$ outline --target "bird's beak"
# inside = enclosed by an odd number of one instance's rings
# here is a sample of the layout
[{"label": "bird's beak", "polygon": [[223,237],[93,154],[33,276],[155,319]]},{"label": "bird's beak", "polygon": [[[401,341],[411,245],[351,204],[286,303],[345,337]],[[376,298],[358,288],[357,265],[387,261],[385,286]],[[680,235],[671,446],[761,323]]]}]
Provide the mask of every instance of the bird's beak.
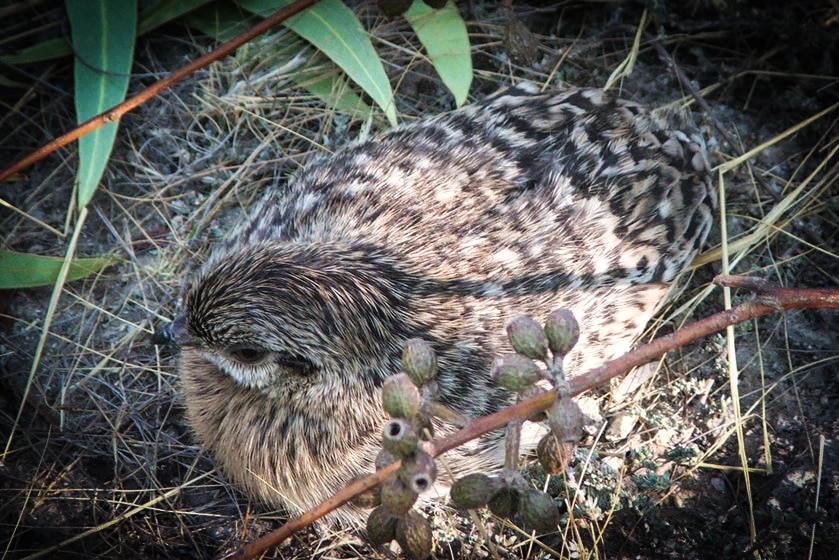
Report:
[{"label": "bird's beak", "polygon": [[195,346],[197,343],[187,330],[185,317],[181,316],[155,332],[152,336],[152,343],[158,345],[169,345],[177,347],[182,347]]}]

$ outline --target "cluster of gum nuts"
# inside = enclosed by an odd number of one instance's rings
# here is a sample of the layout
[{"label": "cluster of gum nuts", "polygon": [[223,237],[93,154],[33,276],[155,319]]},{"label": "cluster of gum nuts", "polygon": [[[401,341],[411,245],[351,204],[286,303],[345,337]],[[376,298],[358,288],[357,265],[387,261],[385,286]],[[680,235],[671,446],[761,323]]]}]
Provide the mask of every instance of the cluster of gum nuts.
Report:
[{"label": "cluster of gum nuts", "polygon": [[[405,343],[402,356],[403,373],[386,378],[382,390],[382,405],[390,418],[383,429],[383,448],[376,460],[377,470],[401,458],[402,467],[385,480],[378,491],[357,501],[357,505],[375,507],[367,518],[367,531],[372,544],[381,545],[396,539],[406,557],[416,559],[429,557],[432,547],[432,533],[428,520],[413,508],[419,494],[431,488],[436,477],[436,462],[421,443],[432,437],[431,418],[436,417],[463,426],[468,420],[438,403],[437,367],[436,354],[427,342],[413,338]],[[492,375],[496,383],[524,398],[545,390],[537,384],[543,380],[550,382],[558,396],[548,413],[550,432],[538,443],[537,454],[547,473],[556,473],[566,466],[574,442],[580,438],[581,413],[569,395],[562,368],[562,357],[573,347],[579,336],[579,326],[570,311],[561,309],[550,313],[543,328],[528,316],[519,316],[508,325],[508,336],[516,353],[502,356],[493,361]],[[543,533],[555,530],[558,523],[558,512],[553,498],[527,483],[517,469],[521,421],[516,421],[507,426],[505,468],[497,477],[476,472],[454,481],[450,494],[453,504],[460,509],[472,509],[488,506],[494,514],[510,520],[518,514],[525,528]]]}]

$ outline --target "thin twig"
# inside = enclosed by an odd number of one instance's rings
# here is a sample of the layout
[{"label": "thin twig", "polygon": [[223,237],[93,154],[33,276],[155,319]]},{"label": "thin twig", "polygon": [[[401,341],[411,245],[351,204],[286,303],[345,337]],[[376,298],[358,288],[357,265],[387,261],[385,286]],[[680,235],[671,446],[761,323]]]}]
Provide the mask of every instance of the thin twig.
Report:
[{"label": "thin twig", "polygon": [[296,14],[315,4],[319,0],[296,0],[246,31],[186,65],[176,70],[164,78],[146,88],[131,98],[82,123],[77,127],[42,146],[25,157],[0,172],[0,182],[47,156],[47,155],[108,123],[118,122],[123,115],[141,105],[161,92],[191,75],[195,72],[233,53],[236,49]]},{"label": "thin twig", "polygon": [[[822,308],[839,309],[839,288],[825,289],[801,289],[780,287],[758,278],[720,275],[713,280],[717,285],[750,289],[758,294],[758,298],[693,323],[684,328],[658,338],[598,367],[569,380],[570,394],[574,396],[601,385],[633,368],[650,362],[668,352],[736,324],[769,314],[803,308]],[[389,466],[353,483],[313,510],[293,519],[273,532],[226,555],[222,559],[249,560],[278,545],[295,533],[358,495],[371,489],[400,467],[401,463],[397,461]],[[553,403],[555,392],[547,391],[490,415],[475,419],[459,431],[431,442],[431,454],[436,457],[484,434],[502,428],[511,422],[523,420],[548,409]],[[765,303],[763,298],[771,298],[772,304]]]}]

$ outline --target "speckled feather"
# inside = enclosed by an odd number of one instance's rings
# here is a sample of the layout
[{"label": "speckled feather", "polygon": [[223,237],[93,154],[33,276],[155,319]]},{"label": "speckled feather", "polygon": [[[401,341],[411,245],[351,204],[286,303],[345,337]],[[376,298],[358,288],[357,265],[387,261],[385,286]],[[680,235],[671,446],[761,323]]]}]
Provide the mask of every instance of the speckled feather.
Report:
[{"label": "speckled feather", "polygon": [[[309,164],[291,184],[271,187],[245,223],[219,244],[185,289],[184,317],[175,323],[175,337],[183,346],[180,369],[190,423],[223,470],[249,493],[268,503],[295,511],[315,506],[357,474],[371,472],[383,421],[378,392],[384,377],[399,371],[401,344],[410,336],[430,341],[439,355],[442,401],[474,417],[495,411],[511,399],[488,379],[491,358],[510,349],[503,330],[507,322],[521,312],[541,319],[554,308],[571,307],[581,324],[581,339],[564,363],[571,376],[625,351],[666,297],[676,277],[683,272],[709,233],[715,201],[702,140],[691,128],[654,117],[638,104],[614,99],[597,89],[566,89],[537,94],[522,85],[503,91],[477,104],[390,131]],[[497,433],[449,456],[448,465],[456,474],[499,465],[504,452]],[[335,521],[358,522],[356,513],[347,508],[335,515]]]}]

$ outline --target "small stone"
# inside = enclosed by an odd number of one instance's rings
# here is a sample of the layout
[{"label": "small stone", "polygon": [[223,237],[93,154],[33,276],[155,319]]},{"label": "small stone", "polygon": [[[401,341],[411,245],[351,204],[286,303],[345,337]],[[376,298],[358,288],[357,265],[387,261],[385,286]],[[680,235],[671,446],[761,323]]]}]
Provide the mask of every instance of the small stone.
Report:
[{"label": "small stone", "polygon": [[614,417],[610,423],[605,435],[606,439],[609,441],[621,441],[627,438],[637,423],[639,415],[630,413],[620,413]]}]

